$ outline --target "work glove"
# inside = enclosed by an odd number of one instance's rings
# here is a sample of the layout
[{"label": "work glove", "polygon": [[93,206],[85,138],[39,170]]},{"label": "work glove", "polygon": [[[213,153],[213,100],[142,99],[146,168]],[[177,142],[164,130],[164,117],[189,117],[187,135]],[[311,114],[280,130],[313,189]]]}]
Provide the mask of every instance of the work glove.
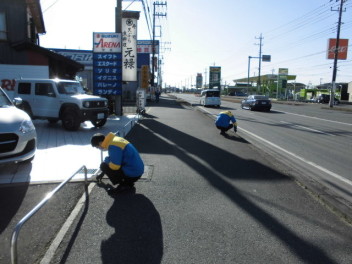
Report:
[{"label": "work glove", "polygon": [[103,162],[100,164],[100,169],[103,173],[108,175],[111,171],[112,171],[107,163]]}]

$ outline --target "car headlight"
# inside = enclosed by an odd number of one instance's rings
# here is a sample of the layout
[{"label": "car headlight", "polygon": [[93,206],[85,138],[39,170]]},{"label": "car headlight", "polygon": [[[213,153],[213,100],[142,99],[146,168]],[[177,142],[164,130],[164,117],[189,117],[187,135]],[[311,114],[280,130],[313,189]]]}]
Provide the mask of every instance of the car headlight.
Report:
[{"label": "car headlight", "polygon": [[19,130],[20,132],[24,133],[24,134],[32,131],[35,130],[35,127],[31,120],[23,120],[21,124]]},{"label": "car headlight", "polygon": [[90,104],[90,102],[89,101],[85,101],[83,104],[84,107],[89,108]]}]

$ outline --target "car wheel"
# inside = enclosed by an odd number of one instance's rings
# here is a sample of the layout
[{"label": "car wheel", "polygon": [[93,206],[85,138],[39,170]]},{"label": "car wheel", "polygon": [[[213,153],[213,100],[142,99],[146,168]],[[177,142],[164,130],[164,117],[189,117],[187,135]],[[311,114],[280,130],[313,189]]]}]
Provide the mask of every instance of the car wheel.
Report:
[{"label": "car wheel", "polygon": [[70,131],[74,131],[78,130],[80,126],[80,122],[78,114],[74,109],[67,109],[63,112],[62,119],[62,125],[65,129]]},{"label": "car wheel", "polygon": [[107,120],[106,117],[105,119],[99,120],[94,120],[96,121],[92,120],[91,119],[91,123],[96,127],[100,127],[104,126]]}]

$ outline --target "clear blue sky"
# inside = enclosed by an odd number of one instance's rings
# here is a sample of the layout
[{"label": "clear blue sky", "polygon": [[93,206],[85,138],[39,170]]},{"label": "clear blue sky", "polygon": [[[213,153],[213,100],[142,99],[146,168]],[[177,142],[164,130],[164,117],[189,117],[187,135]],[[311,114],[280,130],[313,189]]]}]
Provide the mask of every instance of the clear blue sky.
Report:
[{"label": "clear blue sky", "polygon": [[[158,7],[156,12],[167,13],[167,17],[156,18],[157,33],[159,37],[161,27],[161,42],[168,42],[165,52],[161,54],[163,58],[163,82],[168,85],[177,86],[194,84],[197,72],[204,75],[211,65],[222,66],[222,83],[233,85],[233,80],[247,77],[248,65],[248,56],[259,57],[259,38],[262,33],[262,54],[271,55],[271,62],[262,62],[261,74],[277,73],[278,68],[289,68],[289,74],[297,75],[297,82],[317,84],[331,82],[333,61],[326,59],[327,42],[329,38],[336,38],[338,11],[330,11],[338,9],[339,2],[327,0],[297,0],[293,1],[271,0],[219,0],[215,1],[193,0],[159,0],[159,2],[167,2],[167,7]],[[92,49],[92,32],[113,32],[115,28],[115,12],[116,0],[89,1],[85,0],[41,0],[47,34],[40,37],[42,46],[49,48]],[[141,11],[138,27],[138,39],[150,39],[151,35],[148,28],[141,1],[123,1],[123,9]],[[348,58],[338,63],[337,82],[352,82],[352,40],[350,40]],[[344,4],[345,10],[342,15],[341,38],[352,38],[352,0],[347,0]],[[258,59],[251,59],[250,76],[258,75]],[[147,17],[152,18],[153,1],[143,0],[150,11]]]}]

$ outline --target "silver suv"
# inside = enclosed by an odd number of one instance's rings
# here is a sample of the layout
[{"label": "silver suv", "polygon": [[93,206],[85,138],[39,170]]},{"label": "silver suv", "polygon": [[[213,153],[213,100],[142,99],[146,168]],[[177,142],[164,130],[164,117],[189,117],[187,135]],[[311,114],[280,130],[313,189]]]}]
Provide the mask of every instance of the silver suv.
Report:
[{"label": "silver suv", "polygon": [[[19,162],[27,160],[32,160],[34,157],[36,149],[37,137],[35,128],[28,114],[16,107],[0,86],[0,164],[11,162]],[[16,104],[20,104],[22,99],[16,98],[14,100]]]},{"label": "silver suv", "polygon": [[14,95],[23,99],[23,109],[30,115],[32,119],[46,119],[51,123],[55,123],[61,120],[63,127],[68,130],[74,131],[79,129],[81,123],[85,121],[91,121],[94,126],[99,127],[104,126],[108,117],[108,103],[107,99],[92,95],[85,94],[84,89],[78,81],[54,79],[21,79],[16,80],[15,91]]}]

